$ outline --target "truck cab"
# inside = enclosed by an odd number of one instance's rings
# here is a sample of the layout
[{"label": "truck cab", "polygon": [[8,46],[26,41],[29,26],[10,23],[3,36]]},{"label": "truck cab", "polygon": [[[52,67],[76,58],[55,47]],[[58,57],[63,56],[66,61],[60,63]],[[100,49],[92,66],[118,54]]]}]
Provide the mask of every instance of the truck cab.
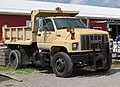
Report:
[{"label": "truck cab", "polygon": [[46,18],[41,21],[39,25],[43,24],[42,28],[41,26],[37,29],[39,29],[38,32],[37,42],[38,48],[45,49],[46,46],[46,50],[51,50],[51,47],[58,44],[60,45],[61,43],[61,46],[65,46],[64,41],[70,41],[68,40],[72,41],[72,39],[76,39],[75,38],[73,34],[73,38],[71,35],[72,32],[71,31],[72,29],[74,34],[74,28],[75,30],[75,28],[79,30],[80,28],[85,29],[86,27],[80,19],[71,17],[67,18],[69,17],[66,18],[59,17],[55,18]]}]

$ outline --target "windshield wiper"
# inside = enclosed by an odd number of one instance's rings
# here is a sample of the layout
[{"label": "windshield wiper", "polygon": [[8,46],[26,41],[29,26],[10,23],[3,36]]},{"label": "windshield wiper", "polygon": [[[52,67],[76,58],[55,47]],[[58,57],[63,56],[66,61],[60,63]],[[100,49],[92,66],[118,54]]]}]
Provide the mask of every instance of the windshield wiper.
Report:
[{"label": "windshield wiper", "polygon": [[77,25],[79,26],[75,26],[75,28],[83,28],[85,27],[81,26]]},{"label": "windshield wiper", "polygon": [[62,26],[64,27],[60,27],[57,29],[61,29],[70,28],[68,27]]}]

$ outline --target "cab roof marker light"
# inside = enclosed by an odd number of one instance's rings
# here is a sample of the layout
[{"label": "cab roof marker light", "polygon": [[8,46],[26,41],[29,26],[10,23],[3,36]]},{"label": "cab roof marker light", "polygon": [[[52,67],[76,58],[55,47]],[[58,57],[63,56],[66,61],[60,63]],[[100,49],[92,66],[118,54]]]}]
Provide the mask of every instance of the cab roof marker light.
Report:
[{"label": "cab roof marker light", "polygon": [[54,9],[58,12],[62,12],[61,8],[59,7],[58,7]]}]

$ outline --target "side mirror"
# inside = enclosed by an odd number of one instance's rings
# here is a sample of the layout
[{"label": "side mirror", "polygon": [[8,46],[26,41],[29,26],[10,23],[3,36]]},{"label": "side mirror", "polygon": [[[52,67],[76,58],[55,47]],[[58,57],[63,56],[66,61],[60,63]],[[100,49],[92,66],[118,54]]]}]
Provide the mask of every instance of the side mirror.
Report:
[{"label": "side mirror", "polygon": [[37,17],[36,19],[37,23],[37,27],[39,31],[43,30],[43,18],[41,17]]}]

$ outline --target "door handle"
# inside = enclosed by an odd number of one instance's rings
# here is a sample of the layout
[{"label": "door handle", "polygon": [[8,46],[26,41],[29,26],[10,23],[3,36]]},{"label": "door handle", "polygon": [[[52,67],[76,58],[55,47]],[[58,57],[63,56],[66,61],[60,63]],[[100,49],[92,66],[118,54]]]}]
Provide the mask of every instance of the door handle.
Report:
[{"label": "door handle", "polygon": [[41,34],[37,34],[37,36],[41,36]]}]

